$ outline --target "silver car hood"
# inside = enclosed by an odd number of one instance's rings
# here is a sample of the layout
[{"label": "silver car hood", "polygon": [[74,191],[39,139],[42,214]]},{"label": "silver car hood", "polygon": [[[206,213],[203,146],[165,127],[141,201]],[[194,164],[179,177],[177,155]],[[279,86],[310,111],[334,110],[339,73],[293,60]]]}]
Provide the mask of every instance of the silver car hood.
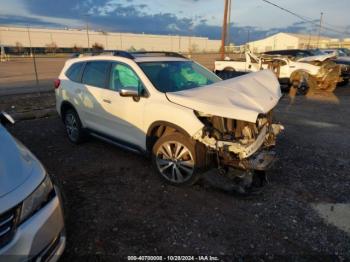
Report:
[{"label": "silver car hood", "polygon": [[259,114],[268,112],[276,106],[281,96],[281,92],[279,83],[274,73],[269,70],[265,70],[249,74],[235,78],[218,82],[210,85],[182,91],[166,93],[168,99],[172,102],[192,109],[204,113],[233,119],[246,121],[255,123]]},{"label": "silver car hood", "polygon": [[[44,177],[43,168],[39,162],[28,149],[17,140],[10,135],[4,127],[0,124],[0,198],[13,191],[24,183],[33,176],[42,176],[42,180]],[[33,172],[38,170],[41,172]],[[33,179],[37,180],[38,178]]]}]

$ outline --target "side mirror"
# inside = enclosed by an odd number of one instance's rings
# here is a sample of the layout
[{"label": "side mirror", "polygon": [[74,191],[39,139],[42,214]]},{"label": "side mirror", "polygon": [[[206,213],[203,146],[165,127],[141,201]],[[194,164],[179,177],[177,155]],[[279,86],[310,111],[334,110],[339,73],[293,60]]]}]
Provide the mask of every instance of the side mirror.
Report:
[{"label": "side mirror", "polygon": [[125,97],[139,97],[139,93],[138,90],[134,90],[131,88],[129,89],[122,89],[119,91],[120,95],[120,96]]},{"label": "side mirror", "polygon": [[15,120],[12,117],[12,116],[5,112],[1,112],[0,115],[0,122],[2,125],[13,124],[11,125],[15,124]]}]

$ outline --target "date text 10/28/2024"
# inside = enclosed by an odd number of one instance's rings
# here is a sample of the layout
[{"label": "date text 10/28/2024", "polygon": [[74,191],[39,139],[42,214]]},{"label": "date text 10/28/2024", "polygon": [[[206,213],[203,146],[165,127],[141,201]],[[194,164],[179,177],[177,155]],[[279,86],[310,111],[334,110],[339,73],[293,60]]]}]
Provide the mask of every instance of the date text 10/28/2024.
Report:
[{"label": "date text 10/28/2024", "polygon": [[129,256],[127,257],[128,261],[218,261],[220,260],[219,257],[213,256],[209,256],[203,255],[205,256]]}]

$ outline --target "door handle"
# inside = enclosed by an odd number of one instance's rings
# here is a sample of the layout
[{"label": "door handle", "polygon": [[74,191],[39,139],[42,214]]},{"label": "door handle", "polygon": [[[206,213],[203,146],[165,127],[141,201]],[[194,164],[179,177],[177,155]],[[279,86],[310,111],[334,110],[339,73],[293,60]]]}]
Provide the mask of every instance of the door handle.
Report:
[{"label": "door handle", "polygon": [[110,104],[111,104],[111,100],[105,99],[103,99],[103,102]]}]

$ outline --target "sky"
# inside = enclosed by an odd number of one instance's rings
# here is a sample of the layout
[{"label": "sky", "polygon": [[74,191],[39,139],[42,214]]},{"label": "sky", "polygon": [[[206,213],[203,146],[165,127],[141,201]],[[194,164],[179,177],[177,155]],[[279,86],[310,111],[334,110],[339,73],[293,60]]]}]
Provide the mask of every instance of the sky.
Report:
[{"label": "sky", "polygon": [[[214,39],[219,39],[221,35],[221,29],[224,5],[224,0],[93,0],[0,0],[0,25],[29,25],[34,27],[81,28],[85,27],[86,20],[93,30],[140,33],[187,35],[204,36]],[[294,12],[314,22],[313,23],[305,22],[298,18],[260,0],[232,0],[230,34],[230,41],[240,45],[248,40],[260,39],[278,32],[286,32],[312,34],[317,34],[320,12],[324,13],[323,25],[327,28],[322,31],[323,35],[341,38],[350,37],[350,0],[270,0],[270,1]]]}]

